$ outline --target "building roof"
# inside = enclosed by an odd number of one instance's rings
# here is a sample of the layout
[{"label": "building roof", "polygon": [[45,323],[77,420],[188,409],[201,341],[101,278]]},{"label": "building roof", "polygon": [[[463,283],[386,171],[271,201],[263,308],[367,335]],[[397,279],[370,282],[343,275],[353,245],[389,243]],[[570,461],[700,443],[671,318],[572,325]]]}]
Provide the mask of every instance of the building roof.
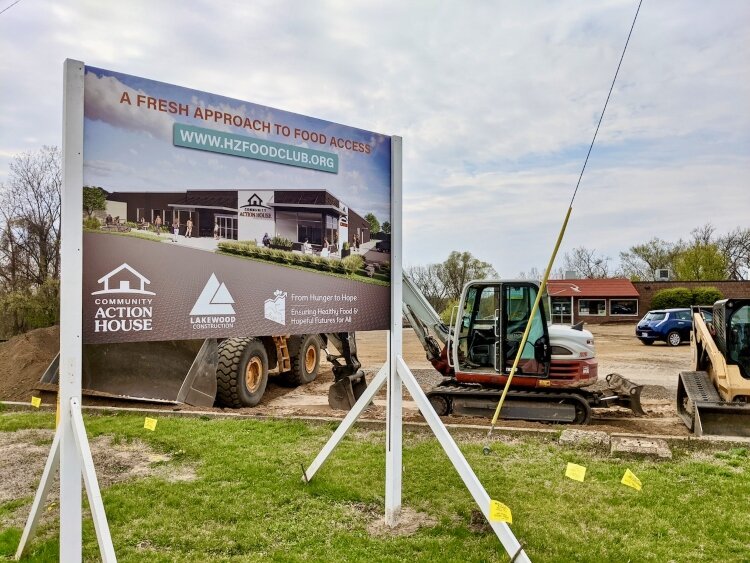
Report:
[{"label": "building roof", "polygon": [[619,278],[616,279],[582,279],[560,280],[549,280],[547,286],[547,292],[552,297],[582,297],[586,298],[591,297],[631,297],[635,298],[639,297],[639,293],[629,279]]}]

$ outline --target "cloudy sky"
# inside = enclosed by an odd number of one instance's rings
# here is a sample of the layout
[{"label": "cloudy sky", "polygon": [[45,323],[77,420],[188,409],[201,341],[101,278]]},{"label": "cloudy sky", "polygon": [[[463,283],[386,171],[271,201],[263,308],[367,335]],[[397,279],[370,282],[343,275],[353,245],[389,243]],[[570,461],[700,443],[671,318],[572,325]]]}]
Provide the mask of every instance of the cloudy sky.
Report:
[{"label": "cloudy sky", "polygon": [[[450,250],[467,250],[492,264],[505,278],[546,264],[581,167],[637,5],[635,0],[459,2],[253,1],[127,2],[22,0],[0,16],[0,183],[6,177],[9,159],[20,152],[61,143],[62,64],[65,58],[81,59],[89,65],[167,82],[404,138],[404,249],[406,265],[444,260]],[[721,234],[737,226],[748,227],[750,203],[750,3],[743,0],[721,2],[645,0],[579,194],[561,252],[583,245],[615,258],[619,251],[655,236],[670,240],[688,236],[692,228],[711,221]],[[13,2],[0,0],[0,10]]]}]

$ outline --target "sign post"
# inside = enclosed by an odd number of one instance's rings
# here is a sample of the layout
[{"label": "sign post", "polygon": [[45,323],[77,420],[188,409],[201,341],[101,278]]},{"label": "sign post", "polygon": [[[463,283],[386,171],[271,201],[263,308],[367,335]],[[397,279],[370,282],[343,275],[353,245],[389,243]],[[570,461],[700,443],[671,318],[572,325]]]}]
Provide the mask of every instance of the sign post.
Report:
[{"label": "sign post", "polygon": [[38,490],[15,556],[21,558],[35,530],[55,473],[59,470],[60,486],[60,560],[74,563],[82,561],[82,475],[85,484],[102,558],[107,563],[116,561],[80,407],[82,384],[82,238],[81,222],[83,173],[84,65],[81,61],[66,60],[64,68],[63,135],[63,178],[61,224],[60,337],[59,386],[60,419]]}]

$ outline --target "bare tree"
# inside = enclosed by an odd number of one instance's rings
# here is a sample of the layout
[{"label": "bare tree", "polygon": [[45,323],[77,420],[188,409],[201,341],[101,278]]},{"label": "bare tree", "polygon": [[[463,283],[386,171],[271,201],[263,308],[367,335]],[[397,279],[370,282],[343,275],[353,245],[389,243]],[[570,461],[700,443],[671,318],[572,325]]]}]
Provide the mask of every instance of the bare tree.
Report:
[{"label": "bare tree", "polygon": [[574,270],[583,278],[606,278],[610,276],[609,264],[610,258],[602,255],[597,255],[595,249],[590,249],[582,246],[575,248],[570,252],[566,252],[564,258],[565,270]]},{"label": "bare tree", "polygon": [[45,147],[36,152],[19,154],[11,162],[8,184],[0,185],[0,271],[0,278],[8,290],[15,290],[40,286],[50,279],[59,278],[61,187],[60,153],[57,147]]},{"label": "bare tree", "polygon": [[629,278],[645,281],[655,281],[657,269],[668,269],[674,272],[674,262],[677,256],[683,251],[685,246],[683,242],[671,243],[658,238],[654,238],[645,243],[633,246],[627,251],[620,253],[620,266],[624,275]]},{"label": "bare tree", "polygon": [[750,228],[743,229],[738,227],[724,236],[717,239],[716,244],[719,249],[726,259],[726,266],[728,279],[737,280],[742,280],[750,278]]},{"label": "bare tree", "polygon": [[412,281],[437,311],[442,311],[445,307],[448,301],[446,289],[441,280],[441,272],[442,264],[429,264],[423,265],[413,266],[406,268],[406,273]]}]

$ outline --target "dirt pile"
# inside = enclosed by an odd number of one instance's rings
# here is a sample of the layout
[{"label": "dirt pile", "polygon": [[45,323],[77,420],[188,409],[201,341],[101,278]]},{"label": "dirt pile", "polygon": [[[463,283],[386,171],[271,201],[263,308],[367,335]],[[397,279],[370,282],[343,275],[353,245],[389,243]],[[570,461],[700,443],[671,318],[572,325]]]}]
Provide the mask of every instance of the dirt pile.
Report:
[{"label": "dirt pile", "polygon": [[58,352],[59,348],[59,327],[55,326],[36,330],[20,335],[0,344],[0,400],[11,401],[29,401],[34,388],[43,373]]}]

